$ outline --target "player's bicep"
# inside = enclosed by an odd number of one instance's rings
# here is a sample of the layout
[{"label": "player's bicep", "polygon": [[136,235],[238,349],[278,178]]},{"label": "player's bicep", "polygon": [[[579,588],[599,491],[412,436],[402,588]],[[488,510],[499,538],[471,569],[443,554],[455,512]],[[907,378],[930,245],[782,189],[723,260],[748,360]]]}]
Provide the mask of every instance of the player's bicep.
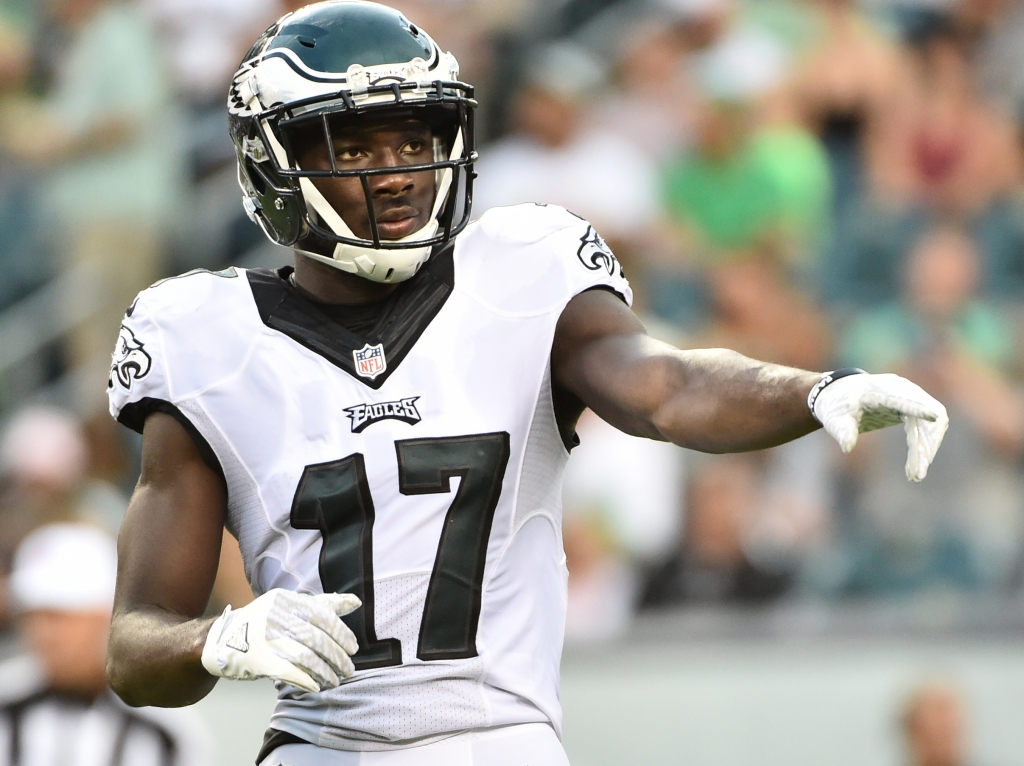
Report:
[{"label": "player's bicep", "polygon": [[157,412],[146,418],[143,436],[142,471],[119,534],[118,545],[119,562],[115,613],[154,608],[189,617],[199,617],[205,610],[217,571],[226,507],[226,491],[223,478],[207,464],[185,428],[171,416]]},{"label": "player's bicep", "polygon": [[603,290],[590,290],[574,297],[564,309],[557,325],[552,353],[552,376],[555,384],[570,392],[608,422],[627,433],[658,439],[664,438],[654,424],[655,415],[679,385],[678,377],[681,372],[676,349],[650,337],[636,315],[613,293]]}]

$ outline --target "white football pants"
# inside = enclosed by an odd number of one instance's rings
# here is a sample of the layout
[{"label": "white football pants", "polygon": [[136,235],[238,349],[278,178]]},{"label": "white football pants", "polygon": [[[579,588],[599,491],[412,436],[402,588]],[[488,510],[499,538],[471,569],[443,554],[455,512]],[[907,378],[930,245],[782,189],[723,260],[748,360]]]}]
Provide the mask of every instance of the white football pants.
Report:
[{"label": "white football pants", "polygon": [[569,766],[569,761],[553,729],[546,724],[535,723],[510,726],[487,730],[466,732],[432,744],[398,750],[367,752],[341,751],[318,747],[311,744],[287,744],[277,748],[259,766]]}]

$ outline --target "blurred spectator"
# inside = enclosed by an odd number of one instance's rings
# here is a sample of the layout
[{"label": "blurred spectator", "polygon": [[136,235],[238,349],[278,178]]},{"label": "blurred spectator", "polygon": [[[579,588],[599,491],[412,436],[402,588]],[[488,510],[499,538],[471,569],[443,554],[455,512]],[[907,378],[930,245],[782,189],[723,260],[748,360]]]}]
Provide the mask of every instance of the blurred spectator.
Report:
[{"label": "blurred spectator", "polygon": [[701,346],[732,348],[755,358],[805,369],[823,369],[831,358],[830,335],[827,318],[803,295],[789,283],[781,266],[767,257],[753,256],[743,259],[728,260],[708,270],[712,304],[712,312],[709,329],[697,339]]},{"label": "blurred spectator", "polygon": [[662,161],[684,150],[691,143],[700,101],[695,86],[683,62],[685,49],[677,32],[653,20],[645,20],[624,36],[613,73],[613,88],[595,103],[592,116],[596,124],[611,131],[640,148],[654,161]]},{"label": "blurred spectator", "polygon": [[887,115],[908,85],[908,73],[904,56],[872,23],[860,5],[852,0],[826,0],[813,6],[819,25],[818,33],[797,67],[789,87],[797,115],[819,135],[828,153],[835,188],[834,202],[841,213],[862,191],[862,167],[869,149],[879,140],[878,134]]},{"label": "blurred spectator", "polygon": [[19,613],[18,627],[30,655],[0,665],[0,763],[10,766],[47,766],[61,764],[109,764],[113,766],[199,766],[210,762],[205,735],[189,715],[178,712],[128,708],[106,687],[106,653],[116,571],[115,542],[99,530],[83,525],[60,524],[41,528],[26,539],[16,554],[10,590]]},{"label": "blurred spectator", "polygon": [[789,65],[785,49],[770,36],[753,28],[736,27],[707,50],[693,55],[691,63],[707,105],[700,116],[693,149],[670,165],[665,174],[665,204],[689,244],[705,262],[712,263],[758,248],[771,247],[793,262],[808,261],[828,219],[829,176],[825,153],[813,137],[795,124],[761,125],[758,108],[770,93],[781,86]]},{"label": "blurred spectator", "polygon": [[[27,165],[5,150],[0,143],[0,262],[4,279],[0,281],[0,311],[42,283],[49,275],[49,261],[39,234],[40,224],[38,212],[38,183]],[[28,89],[32,58],[31,42],[33,19],[29,9],[10,2],[1,2],[0,7],[0,105],[7,99],[24,94]]]},{"label": "blurred spectator", "polygon": [[858,567],[851,584],[854,590],[908,590],[937,585],[969,587],[1004,584],[1021,547],[1024,485],[1016,468],[1024,443],[1024,394],[1011,376],[1018,344],[1012,326],[995,306],[976,297],[980,260],[975,243],[959,229],[941,225],[924,236],[910,255],[901,300],[864,313],[849,326],[842,346],[845,363],[903,374],[922,384],[948,407],[953,423],[928,482],[910,486],[902,475],[902,434],[884,432],[868,435],[852,460],[859,483],[859,520],[862,525]]},{"label": "blurred spectator", "polygon": [[26,85],[32,64],[32,46],[31,41],[37,21],[37,14],[33,4],[16,0],[0,0],[0,94],[20,90]]},{"label": "blurred spectator", "polygon": [[696,460],[698,469],[689,484],[686,521],[681,547],[673,557],[653,573],[647,583],[642,602],[644,606],[656,607],[689,602],[716,602],[735,601],[753,603],[770,601],[784,594],[793,582],[787,571],[762,566],[752,560],[745,547],[745,533],[759,501],[760,472],[756,459],[745,456]]},{"label": "blurred spectator", "polygon": [[566,42],[543,49],[533,59],[525,88],[516,97],[514,134],[482,149],[478,168],[480,176],[474,191],[474,209],[480,213],[493,206],[532,202],[558,204],[589,220],[613,244],[627,241],[655,219],[658,211],[651,164],[635,141],[630,142],[615,134],[590,126],[584,115],[605,76],[598,63],[580,49]]},{"label": "blurred spectator", "polygon": [[836,272],[830,292],[842,302],[869,303],[895,299],[904,254],[931,219],[954,218],[977,231],[985,262],[984,285],[990,293],[1015,299],[1024,285],[1024,221],[1018,200],[1022,176],[1021,150],[1017,126],[985,96],[979,85],[979,74],[971,59],[973,37],[951,11],[918,11],[907,26],[907,83],[883,113],[880,129],[867,157],[870,189],[859,210],[836,233],[834,259]]},{"label": "blurred spectator", "polygon": [[757,503],[745,525],[743,541],[748,557],[764,571],[786,574],[795,588],[815,592],[828,592],[834,589],[837,576],[833,559],[839,531],[835,509],[838,454],[833,450],[829,435],[820,431],[762,453],[759,457],[759,479]]},{"label": "blurred spectator", "polygon": [[162,72],[155,36],[134,5],[106,0],[53,0],[48,9],[69,38],[54,84],[43,101],[8,99],[0,110],[0,145],[17,157],[46,169],[44,208],[66,266],[88,267],[97,279],[96,297],[100,302],[93,318],[75,333],[72,352],[75,365],[91,368],[97,397],[121,314],[137,292],[159,277],[162,233],[180,198],[182,177],[178,143],[180,139],[174,103]]},{"label": "blurred spectator", "polygon": [[591,411],[586,410],[577,425],[580,442],[574,449],[566,470],[563,495],[564,505],[570,515],[585,513],[598,516],[622,549],[637,561],[657,560],[669,552],[678,531],[683,495],[685,453],[670,444],[627,435],[608,424]]},{"label": "blurred spectator", "polygon": [[564,519],[563,536],[569,572],[566,641],[602,640],[615,637],[627,627],[638,596],[638,569],[666,557],[677,534],[682,505],[683,454],[672,445],[629,436],[613,428],[588,410],[582,417],[577,428],[581,440],[567,466],[563,494]]},{"label": "blurred spectator", "polygon": [[965,2],[954,8],[903,8],[906,44],[901,48],[886,40],[864,11],[848,0],[831,0],[824,5],[825,35],[799,71],[792,88],[798,113],[819,131],[828,149],[835,179],[836,223],[823,272],[825,291],[840,309],[897,299],[903,255],[932,219],[952,216],[972,226],[980,239],[986,263],[985,286],[991,293],[1013,298],[1024,286],[1024,219],[1016,199],[1022,176],[1017,131],[1007,111],[1001,111],[979,89],[979,73],[972,60],[973,43],[985,28],[981,21],[967,21],[965,16],[1001,17],[1008,9],[999,3]]},{"label": "blurred spectator", "polygon": [[88,521],[116,534],[128,500],[111,484],[88,477],[90,458],[87,442],[80,423],[64,411],[46,408],[27,408],[11,418],[0,436],[0,579],[7,573],[11,554],[24,537],[39,526],[55,522]]},{"label": "blurred spectator", "polygon": [[[31,519],[28,523],[34,526],[54,521],[69,520],[75,518],[74,495],[85,476],[89,464],[85,440],[79,424],[74,418],[62,411],[38,408],[23,410],[6,425],[0,441],[0,469],[8,482],[12,491],[21,495],[17,502]],[[17,526],[9,517],[3,526],[6,532]]]},{"label": "blurred spectator", "polygon": [[234,73],[253,40],[286,11],[277,0],[140,0],[140,6],[155,24],[169,56],[170,69],[176,89],[190,105],[218,107],[223,111],[223,102]]},{"label": "blurred spectator", "polygon": [[188,136],[187,145],[196,175],[201,176],[218,166],[234,163],[234,151],[227,133],[227,119],[224,102],[233,75],[251,43],[285,11],[278,0],[140,0],[139,6],[154,25],[163,44],[173,85],[189,114],[189,119],[181,124]]},{"label": "blurred spectator", "polygon": [[54,521],[84,520],[101,526],[115,536],[128,503],[126,498],[110,483],[90,476],[89,470],[92,459],[81,423],[68,413],[49,408],[35,407],[22,410],[7,423],[0,438],[0,473],[4,480],[2,538],[6,541],[13,536],[15,544],[37,526]]},{"label": "blurred spectator", "polygon": [[925,684],[915,690],[905,704],[901,722],[906,745],[908,766],[967,766],[967,727],[965,703],[960,692],[951,686],[935,682]]},{"label": "blurred spectator", "polygon": [[[0,435],[0,583],[4,578],[12,552],[25,537],[39,527],[57,522],[87,522],[116,536],[129,501],[110,481],[117,475],[103,475],[104,461],[113,461],[106,469],[117,469],[117,455],[110,455],[121,446],[108,441],[107,422],[114,423],[105,413],[102,427],[90,421],[84,425],[67,412],[50,408],[30,407],[19,412],[8,422]],[[216,604],[241,606],[253,600],[237,541],[225,530],[213,599]],[[0,604],[0,624],[7,614]]]},{"label": "blurred spectator", "polygon": [[256,38],[286,12],[280,0],[139,0],[139,8],[152,24],[160,42],[169,80],[185,118],[180,121],[177,137],[182,155],[182,168],[192,185],[187,195],[180,201],[170,226],[165,273],[178,273],[195,268],[217,269],[238,264],[255,248],[269,246],[261,232],[249,222],[240,203],[234,149],[229,137],[225,99],[233,74]]},{"label": "blurred spectator", "polygon": [[818,24],[809,47],[802,52],[786,92],[793,115],[810,127],[820,138],[827,153],[832,180],[833,220],[830,242],[819,269],[819,288],[835,305],[862,304],[883,297],[894,297],[897,253],[905,243],[904,220],[889,213],[883,200],[875,204],[867,192],[870,185],[867,170],[870,158],[882,156],[892,142],[888,125],[910,88],[911,74],[907,55],[879,29],[862,4],[851,0],[827,0],[817,4],[804,3]]},{"label": "blurred spectator", "polygon": [[969,42],[950,17],[938,17],[931,25],[919,31],[912,41],[914,50],[911,89],[891,110],[891,119],[886,129],[889,133],[873,159],[872,173],[878,194],[923,205],[939,213],[970,217],[986,210],[996,200],[1010,193],[1021,182],[1021,160],[1015,125],[983,98],[969,60]]}]

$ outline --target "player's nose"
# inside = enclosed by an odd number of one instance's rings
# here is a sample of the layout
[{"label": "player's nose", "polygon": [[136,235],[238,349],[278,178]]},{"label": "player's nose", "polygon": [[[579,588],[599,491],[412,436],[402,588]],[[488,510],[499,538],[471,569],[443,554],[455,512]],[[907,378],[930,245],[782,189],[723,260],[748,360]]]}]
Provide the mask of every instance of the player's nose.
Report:
[{"label": "player's nose", "polygon": [[396,148],[387,147],[378,153],[378,168],[394,168],[396,172],[375,174],[368,178],[371,192],[375,197],[396,196],[410,193],[415,187],[417,183],[416,173],[403,172],[402,168],[408,165],[407,161]]},{"label": "player's nose", "polygon": [[416,180],[413,174],[407,172],[397,171],[393,173],[379,174],[371,176],[368,180],[371,192],[374,197],[383,197],[398,196],[412,192],[416,185]]}]

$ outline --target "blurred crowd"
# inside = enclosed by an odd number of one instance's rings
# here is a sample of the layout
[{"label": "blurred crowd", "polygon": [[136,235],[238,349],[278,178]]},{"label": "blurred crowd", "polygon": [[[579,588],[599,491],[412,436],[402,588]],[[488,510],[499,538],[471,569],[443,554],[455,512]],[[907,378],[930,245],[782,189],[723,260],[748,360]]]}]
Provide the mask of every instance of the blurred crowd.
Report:
[{"label": "blurred crowd", "polygon": [[[636,290],[636,307],[652,334],[683,347],[729,347],[764,360],[818,370],[850,365],[908,375],[948,405],[952,426],[926,482],[905,481],[903,436],[899,428],[868,435],[848,458],[820,433],[764,453],[713,457],[624,437],[588,414],[567,477],[564,539],[570,573],[570,638],[613,637],[637,610],[696,603],[769,603],[778,599],[896,597],[940,590],[1016,596],[1024,586],[1024,356],[1024,1],[1006,0],[398,0],[392,3],[457,56],[480,101],[475,211],[522,202],[558,203],[591,220],[616,252]],[[137,471],[138,443],[105,414],[105,383],[119,318],[137,291],[159,278],[194,268],[284,264],[288,254],[268,244],[242,211],[223,104],[232,72],[256,36],[281,14],[304,4],[290,0],[0,0],[0,330],[6,334],[0,349],[0,571],[8,571],[17,543],[41,523],[85,520],[115,532]]]},{"label": "blurred crowd", "polygon": [[568,35],[530,50],[504,131],[480,151],[479,207],[538,199],[557,202],[594,221],[615,249],[637,291],[637,306],[652,332],[683,347],[730,347],[761,359],[811,369],[852,366],[907,375],[947,403],[953,425],[926,483],[913,486],[903,477],[904,437],[899,428],[868,435],[847,459],[821,433],[765,453],[722,457],[696,456],[618,436],[594,418],[580,424],[582,445],[568,471],[565,541],[570,571],[570,636],[595,638],[610,630],[607,601],[618,599],[623,626],[632,609],[729,602],[763,605],[779,599],[901,597],[939,590],[1016,597],[1023,576],[1021,327],[1023,247],[1024,5],[1010,0],[857,3],[852,0],[664,0],[652,3],[611,3]]}]

